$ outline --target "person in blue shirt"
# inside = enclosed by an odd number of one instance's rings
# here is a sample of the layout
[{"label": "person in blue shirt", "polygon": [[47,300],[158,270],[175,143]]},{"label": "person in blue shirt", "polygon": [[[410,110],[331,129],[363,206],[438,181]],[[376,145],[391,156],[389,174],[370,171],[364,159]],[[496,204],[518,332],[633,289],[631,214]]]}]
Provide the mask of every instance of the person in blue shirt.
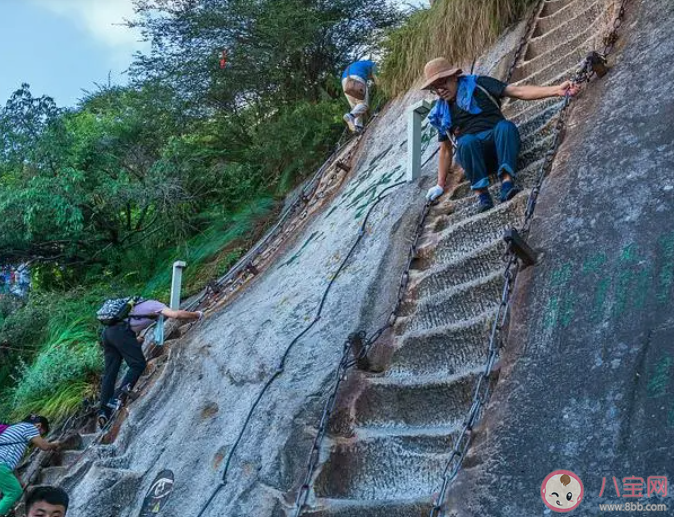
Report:
[{"label": "person in blue shirt", "polygon": [[346,68],[342,74],[342,86],[346,97],[351,107],[351,111],[345,114],[343,118],[350,130],[358,133],[362,131],[364,127],[363,118],[367,114],[369,107],[369,98],[370,94],[368,82],[376,80],[376,65],[373,61],[365,60],[352,63]]},{"label": "person in blue shirt", "polygon": [[437,185],[428,190],[426,198],[431,201],[442,195],[445,191],[447,177],[452,164],[453,150],[456,149],[456,157],[478,198],[478,212],[490,210],[494,205],[488,189],[490,172],[496,172],[501,182],[500,201],[504,202],[513,198],[522,189],[514,184],[520,143],[520,138],[517,126],[504,118],[500,108],[500,101],[504,97],[530,101],[544,98],[572,96],[578,92],[579,87],[570,81],[550,86],[520,85],[510,85],[489,76],[463,75],[461,69],[451,66],[446,58],[437,58],[428,62],[424,68],[425,81],[421,89],[431,90],[439,97],[429,116],[429,122],[438,130],[440,147]]}]

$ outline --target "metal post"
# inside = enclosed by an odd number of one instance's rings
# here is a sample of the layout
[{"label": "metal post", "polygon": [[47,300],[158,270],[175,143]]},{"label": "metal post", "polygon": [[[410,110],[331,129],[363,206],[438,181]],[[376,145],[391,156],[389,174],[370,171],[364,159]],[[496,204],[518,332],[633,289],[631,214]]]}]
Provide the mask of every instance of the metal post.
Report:
[{"label": "metal post", "polygon": [[171,290],[170,303],[170,308],[176,310],[180,308],[180,299],[181,293],[182,275],[183,269],[187,266],[186,262],[182,261],[176,261],[173,265],[173,270]]},{"label": "metal post", "polygon": [[433,106],[428,100],[421,100],[410,107],[408,119],[408,134],[407,138],[408,152],[407,175],[407,181],[412,181],[420,177],[421,173],[421,131],[423,119],[428,113]]}]

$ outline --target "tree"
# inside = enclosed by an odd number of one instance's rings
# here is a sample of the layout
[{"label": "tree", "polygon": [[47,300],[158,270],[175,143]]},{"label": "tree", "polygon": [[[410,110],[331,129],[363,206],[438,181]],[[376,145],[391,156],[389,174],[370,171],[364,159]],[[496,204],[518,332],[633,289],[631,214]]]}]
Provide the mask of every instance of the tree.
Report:
[{"label": "tree", "polygon": [[[336,75],[349,61],[359,57],[372,48],[382,31],[398,23],[401,18],[400,11],[385,0],[203,0],[199,1],[135,0],[139,19],[129,25],[141,28],[145,37],[153,42],[150,56],[140,56],[132,70],[138,79],[154,77],[170,82],[183,97],[201,108],[218,108],[235,112],[243,106],[259,105],[264,112],[283,103],[300,100],[319,101],[328,80]],[[219,66],[219,58],[223,49],[228,53],[228,64],[223,71]]]},{"label": "tree", "polygon": [[0,210],[3,216],[0,222],[0,259],[4,261],[33,260],[58,262],[62,264],[108,262],[113,252],[135,244],[161,228],[170,235],[183,223],[174,213],[199,201],[194,192],[188,192],[189,181],[173,174],[170,169],[154,167],[162,155],[167,138],[177,131],[178,122],[164,104],[156,105],[160,90],[152,85],[138,89],[115,88],[102,90],[89,96],[80,109],[69,112],[57,109],[50,98],[34,99],[25,84],[0,112],[0,124],[3,134],[0,167]]}]

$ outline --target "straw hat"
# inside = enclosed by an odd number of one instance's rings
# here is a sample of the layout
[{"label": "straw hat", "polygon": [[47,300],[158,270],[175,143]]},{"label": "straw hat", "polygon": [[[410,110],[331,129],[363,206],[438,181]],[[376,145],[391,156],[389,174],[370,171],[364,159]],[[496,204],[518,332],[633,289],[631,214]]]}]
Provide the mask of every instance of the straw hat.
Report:
[{"label": "straw hat", "polygon": [[436,58],[428,62],[425,66],[424,70],[425,82],[421,88],[422,90],[429,89],[431,85],[440,79],[463,73],[461,69],[452,67],[447,59],[443,57],[439,58]]}]

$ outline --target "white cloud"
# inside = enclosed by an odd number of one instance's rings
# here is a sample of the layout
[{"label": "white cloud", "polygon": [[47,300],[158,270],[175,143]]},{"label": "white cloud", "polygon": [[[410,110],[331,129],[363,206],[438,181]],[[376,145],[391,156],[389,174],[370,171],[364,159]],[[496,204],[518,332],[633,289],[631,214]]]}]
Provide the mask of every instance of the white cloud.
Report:
[{"label": "white cloud", "polygon": [[96,40],[110,48],[113,52],[113,60],[129,63],[132,52],[148,48],[146,44],[141,42],[140,33],[123,25],[125,19],[134,19],[134,13],[132,0],[33,0],[36,4],[61,16],[69,18],[82,27]]}]

